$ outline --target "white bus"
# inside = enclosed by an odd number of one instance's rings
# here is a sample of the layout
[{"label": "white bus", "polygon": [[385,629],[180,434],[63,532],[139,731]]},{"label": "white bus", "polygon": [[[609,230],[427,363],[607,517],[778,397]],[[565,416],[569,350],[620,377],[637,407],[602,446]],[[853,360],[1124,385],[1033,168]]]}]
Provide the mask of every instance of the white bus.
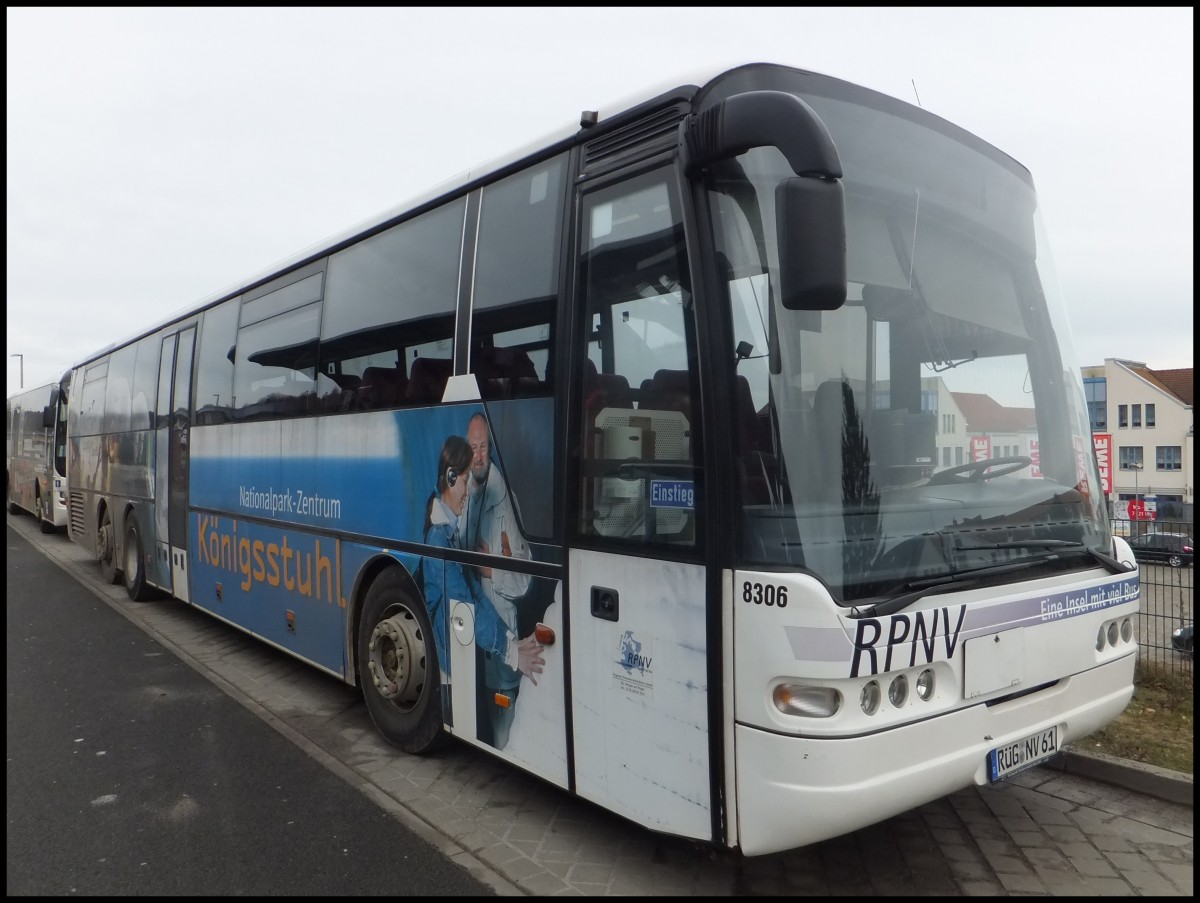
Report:
[{"label": "white bus", "polygon": [[[360,688],[377,730],[402,751],[418,755],[456,737],[650,829],[760,856],[865,827],[969,785],[1003,780],[1111,721],[1132,697],[1140,578],[1126,542],[1112,536],[1097,474],[1082,383],[1026,168],[977,137],[920,108],[834,78],[776,64],[752,64],[668,86],[618,110],[582,112],[579,124],[332,238],[83,360],[75,367],[69,422],[70,532],[135,599],[166,593]],[[1020,447],[985,442],[991,422],[1020,437]]]},{"label": "white bus", "polygon": [[7,492],[9,512],[15,514],[25,511],[37,517],[42,533],[52,533],[66,526],[66,388],[69,384],[69,377],[61,384],[49,384],[21,392],[7,398]]}]

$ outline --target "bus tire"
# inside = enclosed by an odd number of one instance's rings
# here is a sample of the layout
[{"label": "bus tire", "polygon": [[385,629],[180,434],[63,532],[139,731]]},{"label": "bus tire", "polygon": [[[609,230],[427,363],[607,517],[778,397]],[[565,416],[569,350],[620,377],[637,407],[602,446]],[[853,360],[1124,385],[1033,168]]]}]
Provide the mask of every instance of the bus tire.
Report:
[{"label": "bus tire", "polygon": [[110,509],[106,507],[103,513],[97,538],[97,552],[102,575],[105,581],[110,584],[120,584],[122,577],[122,572],[117,563],[117,545],[115,531]]},{"label": "bus tire", "polygon": [[38,520],[41,533],[46,534],[51,534],[55,532],[55,527],[53,523],[47,519],[47,513],[43,495],[40,491],[36,493],[35,504],[35,513]]},{"label": "bus tire", "polygon": [[129,598],[133,601],[145,601],[153,597],[152,588],[146,583],[145,566],[145,557],[136,517],[132,513],[127,517],[123,547],[124,575],[124,584]]},{"label": "bus tire", "polygon": [[356,640],[358,682],[370,716],[379,733],[391,744],[411,754],[429,753],[445,744],[447,737],[443,725],[440,679],[436,648],[428,614],[422,598],[414,599],[398,568],[389,568],[377,576],[365,595]]}]

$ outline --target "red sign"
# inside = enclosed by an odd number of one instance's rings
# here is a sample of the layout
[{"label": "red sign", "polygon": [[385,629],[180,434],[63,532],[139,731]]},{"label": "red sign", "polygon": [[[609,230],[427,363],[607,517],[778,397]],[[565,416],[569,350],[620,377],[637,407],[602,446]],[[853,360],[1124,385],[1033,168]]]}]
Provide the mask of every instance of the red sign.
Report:
[{"label": "red sign", "polygon": [[1111,466],[1111,444],[1112,438],[1111,434],[1093,434],[1094,445],[1099,472],[1102,491],[1103,495],[1109,495],[1112,491]]},{"label": "red sign", "polygon": [[991,443],[990,436],[972,436],[970,440],[971,462],[977,462],[984,461],[991,458]]},{"label": "red sign", "polygon": [[1040,467],[1040,453],[1039,440],[1035,439],[1030,439],[1030,450],[1029,455],[1031,459],[1030,476],[1034,478],[1041,478],[1042,474]]},{"label": "red sign", "polygon": [[1153,516],[1148,513],[1144,499],[1129,499],[1127,506],[1128,515],[1130,520],[1151,520]]}]

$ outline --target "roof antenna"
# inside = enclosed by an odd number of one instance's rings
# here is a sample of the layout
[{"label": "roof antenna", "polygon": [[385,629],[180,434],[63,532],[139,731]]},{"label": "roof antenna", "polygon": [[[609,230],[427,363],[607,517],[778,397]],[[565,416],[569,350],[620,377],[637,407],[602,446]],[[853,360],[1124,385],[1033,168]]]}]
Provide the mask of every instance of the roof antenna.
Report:
[{"label": "roof antenna", "polygon": [[917,89],[915,83],[915,79],[910,79],[914,90],[914,94],[916,95],[918,106],[922,106]]}]

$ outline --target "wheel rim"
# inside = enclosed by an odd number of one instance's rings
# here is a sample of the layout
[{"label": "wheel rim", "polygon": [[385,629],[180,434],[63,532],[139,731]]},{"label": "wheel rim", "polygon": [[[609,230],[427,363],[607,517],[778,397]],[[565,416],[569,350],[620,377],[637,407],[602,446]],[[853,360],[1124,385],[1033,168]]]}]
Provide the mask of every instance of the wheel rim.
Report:
[{"label": "wheel rim", "polygon": [[107,512],[98,532],[98,548],[99,558],[101,562],[107,564],[112,562],[114,553],[113,546],[113,529],[111,520]]},{"label": "wheel rim", "polygon": [[390,611],[389,615],[378,622],[372,632],[368,644],[368,668],[373,685],[379,694],[397,707],[406,710],[411,709],[419,700],[425,682],[426,664],[423,638],[417,618],[406,607],[399,607]]}]

